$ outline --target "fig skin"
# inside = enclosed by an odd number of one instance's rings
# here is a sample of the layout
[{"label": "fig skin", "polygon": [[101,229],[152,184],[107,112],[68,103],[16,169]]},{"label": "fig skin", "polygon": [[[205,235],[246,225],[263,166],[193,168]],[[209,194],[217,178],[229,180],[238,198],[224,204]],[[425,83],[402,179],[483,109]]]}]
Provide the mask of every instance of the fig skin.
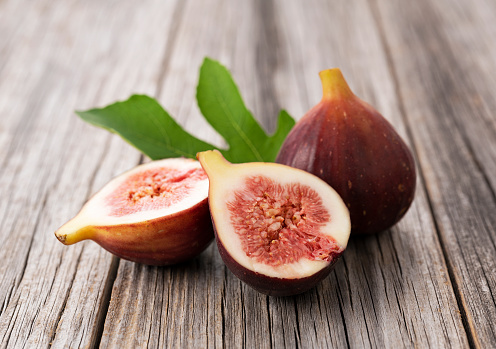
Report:
[{"label": "fig skin", "polygon": [[[298,294],[308,291],[327,276],[346,248],[350,232],[350,222],[349,213],[344,203],[336,192],[322,180],[306,172],[288,166],[272,163],[256,163],[232,164],[225,160],[218,151],[208,151],[197,154],[198,158],[209,178],[210,183],[209,192],[209,203],[216,240],[219,252],[225,264],[235,276],[259,292],[272,296],[289,296]],[[322,236],[331,238],[340,246],[340,250],[333,252],[332,257],[329,261],[319,260],[310,260],[303,257],[296,261],[296,267],[290,264],[289,269],[286,265],[266,266],[259,262],[251,259],[246,251],[242,250],[240,238],[231,238],[237,234],[232,224],[228,210],[228,203],[236,191],[247,190],[243,183],[251,176],[267,176],[277,181],[280,177],[286,183],[300,182],[306,185],[311,182],[310,188],[320,193],[324,192],[329,194],[323,205],[328,211],[333,222],[328,224]],[[258,264],[258,271],[254,270],[254,264]],[[242,217],[248,218],[244,212]]]},{"label": "fig skin", "polygon": [[257,291],[270,296],[283,297],[301,294],[313,288],[324,279],[326,278],[333,269],[335,264],[340,258],[342,253],[335,257],[331,263],[316,273],[307,277],[294,279],[270,277],[253,271],[246,268],[235,261],[218,238],[216,240],[219,252],[224,262],[234,275]]},{"label": "fig skin", "polygon": [[323,99],[302,117],[288,135],[277,156],[276,162],[307,171],[323,179],[339,193],[350,210],[352,234],[373,234],[390,228],[402,218],[410,206],[414,198],[416,183],[416,173],[414,159],[408,147],[388,121],[371,106],[353,94],[339,69],[335,68],[320,72],[323,88]]},{"label": "fig skin", "polygon": [[[121,258],[139,263],[162,266],[175,264],[187,261],[195,257],[205,250],[215,238],[209,212],[207,196],[185,209],[169,214],[135,222],[118,223],[119,219],[114,219],[112,224],[94,224],[99,221],[92,216],[94,200],[101,201],[101,197],[109,193],[102,194],[106,187],[116,180],[120,180],[141,167],[137,168],[121,175],[109,183],[91,198],[74,218],[65,224],[55,232],[57,239],[65,245],[70,245],[87,239],[92,240],[111,253]],[[182,161],[189,162],[194,160],[184,159],[174,159],[174,161]],[[151,163],[143,165],[150,166]]]}]

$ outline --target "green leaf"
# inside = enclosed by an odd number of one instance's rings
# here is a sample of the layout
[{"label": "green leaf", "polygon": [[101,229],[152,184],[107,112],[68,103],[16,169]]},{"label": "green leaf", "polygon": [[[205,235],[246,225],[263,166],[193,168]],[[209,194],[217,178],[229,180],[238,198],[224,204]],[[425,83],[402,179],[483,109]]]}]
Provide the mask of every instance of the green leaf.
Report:
[{"label": "green leaf", "polygon": [[106,129],[119,135],[132,145],[152,159],[158,159],[174,157],[184,157],[195,158],[197,152],[216,148],[215,147],[194,137],[184,130],[160,105],[155,99],[144,95],[133,95],[127,101],[117,102],[101,109],[93,109],[86,111],[75,111],[82,119],[92,124]]},{"label": "green leaf", "polygon": [[286,136],[295,123],[288,113],[282,110],[279,115],[277,131],[272,136],[268,136],[246,107],[236,85],[227,69],[216,61],[206,58],[202,64],[197,92],[197,101],[202,114],[213,127],[226,141],[229,145],[229,149],[222,152],[230,162],[247,162],[258,161],[273,162]]},{"label": "green leaf", "polygon": [[[219,149],[229,161],[238,163],[258,161],[273,162],[286,136],[293,126],[295,122],[286,111],[281,111],[278,118],[278,124],[276,132],[269,137],[245,106],[237,87],[228,70],[216,61],[206,58],[200,70],[200,77],[197,89],[197,99],[199,107],[206,119],[225,140],[229,146],[229,150]],[[82,119],[96,126],[104,128],[119,135],[125,140],[152,159],[158,159],[176,157],[184,157],[195,158],[198,152],[217,148],[212,145],[198,139],[187,132],[165,111],[155,99],[144,95],[133,95],[128,100],[112,104],[106,107],[76,112]]]}]

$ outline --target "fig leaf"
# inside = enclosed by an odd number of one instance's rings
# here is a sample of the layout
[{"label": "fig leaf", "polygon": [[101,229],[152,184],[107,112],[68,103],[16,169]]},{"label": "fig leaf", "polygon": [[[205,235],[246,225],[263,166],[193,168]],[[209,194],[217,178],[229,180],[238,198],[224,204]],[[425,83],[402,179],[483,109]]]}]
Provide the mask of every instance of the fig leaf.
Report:
[{"label": "fig leaf", "polygon": [[273,162],[285,138],[295,123],[294,119],[285,111],[281,110],[278,119],[277,131],[272,136],[267,135],[245,106],[237,87],[228,70],[219,63],[206,57],[201,67],[199,83],[197,89],[197,102],[204,117],[225,140],[230,149],[220,149],[195,137],[182,128],[174,119],[154,98],[144,95],[132,95],[128,100],[116,102],[105,107],[76,112],[83,120],[91,124],[108,130],[119,135],[125,140],[153,160],[177,157],[196,158],[197,153],[205,150],[218,149],[231,162],[237,163],[254,161]]},{"label": "fig leaf", "polygon": [[194,137],[182,128],[160,105],[154,98],[144,95],[133,95],[128,100],[114,103],[103,108],[76,112],[83,120],[96,126],[101,127],[119,135],[128,142],[153,160],[178,157],[196,158],[196,153],[201,151],[214,149],[215,147]]},{"label": "fig leaf", "polygon": [[237,162],[273,162],[285,138],[294,124],[294,120],[283,110],[279,115],[277,130],[272,136],[268,136],[245,105],[237,87],[228,70],[218,62],[206,57],[200,70],[199,83],[197,89],[197,97],[198,105],[204,117],[225,140],[229,144],[229,148],[221,153],[228,159]]}]

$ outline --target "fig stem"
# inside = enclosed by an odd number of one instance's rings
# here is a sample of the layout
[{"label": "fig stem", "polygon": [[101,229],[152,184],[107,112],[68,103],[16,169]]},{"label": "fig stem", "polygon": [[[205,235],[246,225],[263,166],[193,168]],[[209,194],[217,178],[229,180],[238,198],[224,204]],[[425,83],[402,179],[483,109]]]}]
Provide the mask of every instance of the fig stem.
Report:
[{"label": "fig stem", "polygon": [[92,238],[93,233],[93,229],[87,226],[83,226],[78,222],[76,217],[65,224],[56,231],[55,235],[59,241],[66,245],[71,245],[78,242]]},{"label": "fig stem", "polygon": [[222,174],[229,170],[233,165],[225,159],[221,153],[217,150],[209,150],[207,151],[201,152],[197,154],[197,158],[200,162],[208,177],[211,178],[211,175]]},{"label": "fig stem", "polygon": [[321,79],[323,91],[323,100],[330,100],[350,97],[354,96],[341,71],[339,68],[334,68],[321,71],[319,75]]}]

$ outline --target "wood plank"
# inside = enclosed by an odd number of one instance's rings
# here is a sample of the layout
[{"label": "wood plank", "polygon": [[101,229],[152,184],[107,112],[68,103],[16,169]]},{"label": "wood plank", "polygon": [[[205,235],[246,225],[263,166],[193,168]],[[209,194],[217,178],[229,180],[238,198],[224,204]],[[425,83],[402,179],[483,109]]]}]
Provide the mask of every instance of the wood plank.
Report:
[{"label": "wood plank", "polygon": [[[85,124],[74,116],[73,110],[128,97],[133,92],[154,93],[165,47],[164,36],[170,25],[175,2],[146,1],[137,6],[134,1],[102,4],[98,1],[67,1],[54,7],[41,2],[34,4],[24,2],[21,7],[7,6],[6,18],[21,18],[26,14],[28,25],[23,31],[11,30],[13,38],[4,45],[0,81],[0,104],[9,115],[5,125],[11,146],[2,156],[3,165],[0,177],[2,194],[10,200],[2,200],[0,267],[0,347],[89,347],[97,342],[109,295],[117,260],[93,243],[83,243],[69,247],[62,246],[53,235],[53,231],[76,213],[87,198],[112,177],[138,163],[142,156],[120,139]],[[25,45],[10,44],[21,40]],[[16,20],[8,24],[17,25]]]},{"label": "wood plank", "polygon": [[[339,303],[330,306],[341,308],[348,343],[352,347],[400,347],[407,346],[430,347],[465,347],[468,343],[452,290],[423,185],[419,183],[414,205],[404,219],[390,231],[371,237],[353,237],[342,262],[337,265],[334,276],[338,282]],[[374,105],[397,129],[404,138],[409,139],[404,123],[400,102],[396,96],[394,80],[389,71],[387,58],[383,50],[380,32],[367,2],[361,1],[327,4],[316,1],[305,4],[305,10],[296,5],[281,4],[277,9],[281,19],[286,19],[284,36],[289,47],[285,53],[288,65],[302,67],[294,79],[307,89],[306,100],[300,102],[306,109],[319,101],[321,94],[317,71],[334,66],[340,67],[357,95]],[[297,92],[291,92],[289,101],[281,101],[281,105],[291,102],[295,104]],[[315,33],[309,33],[312,27],[317,29]],[[288,19],[299,18],[297,22]],[[283,92],[283,85],[278,90]]]},{"label": "wood plank", "polygon": [[467,327],[471,333],[473,344],[478,347],[492,347],[496,341],[496,303],[494,297],[496,290],[496,216],[495,181],[494,177],[496,156],[496,133],[494,88],[496,81],[493,73],[496,68],[496,48],[494,44],[496,13],[496,4],[492,1],[418,1],[414,3],[394,2],[378,2],[386,39],[399,84],[399,90],[409,124],[414,125],[412,132],[443,246],[446,252],[451,278],[455,285]]},{"label": "wood plank", "polygon": [[[296,297],[272,298],[261,295],[241,283],[224,267],[214,245],[194,261],[182,266],[167,268],[147,268],[126,262],[120,264],[102,339],[102,347],[137,346],[171,346],[280,347],[286,346],[339,347],[396,347],[400,346],[439,347],[466,347],[468,343],[458,310],[424,188],[420,182],[416,202],[407,216],[395,229],[373,237],[354,238],[335,272],[314,290]],[[317,71],[332,66],[341,66],[357,94],[375,105],[388,117],[404,136],[408,138],[394,84],[382,46],[380,35],[370,8],[365,1],[348,2],[345,6],[316,1],[310,3],[256,2],[231,7],[222,1],[205,3],[187,3],[173,53],[170,59],[160,96],[166,108],[194,133],[207,140],[223,144],[206,125],[193,105],[197,75],[193,68],[199,66],[204,55],[210,55],[230,67],[248,105],[267,128],[272,128],[274,111],[281,105],[298,117],[321,97]],[[213,11],[212,18],[203,14]],[[133,309],[142,309],[138,316]],[[158,338],[151,334],[159,332]]]},{"label": "wood plank", "polygon": [[[240,282],[228,273],[215,247],[211,246],[200,257],[185,265],[162,268],[143,268],[131,262],[122,262],[119,267],[101,343],[101,347],[144,347],[148,345],[156,347],[201,347],[229,345],[239,347],[249,343],[262,348],[268,346],[263,337],[255,336],[250,327],[269,328],[267,310],[261,314],[251,313],[255,318],[245,320],[244,297],[240,297]],[[163,86],[159,86],[160,93],[159,98],[166,109],[173,115],[192,133],[208,141],[221,145],[222,141],[201,116],[195,104],[196,87],[198,76],[198,68],[205,56],[210,56],[228,65],[234,61],[231,43],[236,41],[248,45],[253,39],[246,35],[250,34],[252,10],[248,2],[234,6],[225,1],[187,2],[180,20],[173,53],[169,59]],[[153,287],[135,287],[147,283],[150,278],[155,281]],[[128,309],[143,309],[138,316]],[[161,333],[154,337],[151,333]],[[260,299],[266,297],[256,294]],[[244,53],[251,51],[245,48]],[[249,96],[246,101],[250,105]]]},{"label": "wood plank", "polygon": [[[97,345],[103,330],[102,347],[240,347],[441,347],[492,346],[495,336],[494,215],[495,123],[491,111],[496,109],[493,97],[496,48],[490,39],[494,36],[495,3],[488,0],[431,4],[425,1],[410,4],[357,0],[342,4],[314,0],[309,2],[257,1],[234,5],[227,1],[162,2],[158,1],[108,3],[69,1],[52,8],[43,2],[0,1],[0,39],[0,115],[9,115],[2,119],[0,137],[0,192],[10,200],[0,200],[0,347],[83,347]],[[248,105],[266,128],[274,130],[276,111],[283,105],[297,118],[321,98],[317,71],[339,65],[356,93],[377,107],[415,147],[422,175],[414,205],[402,222],[390,231],[371,237],[355,237],[332,275],[312,291],[296,297],[268,298],[243,285],[224,266],[214,245],[192,262],[168,268],[149,267],[113,258],[93,243],[85,243],[67,248],[57,242],[51,232],[77,212],[86,198],[113,176],[141,161],[140,155],[116,137],[83,124],[71,113],[75,107],[84,108],[126,97],[133,91],[155,94],[189,131],[220,145],[222,141],[206,124],[193,104],[198,67],[206,54],[230,66]],[[467,325],[463,328],[457,301]],[[448,269],[442,253],[448,257]]]}]

